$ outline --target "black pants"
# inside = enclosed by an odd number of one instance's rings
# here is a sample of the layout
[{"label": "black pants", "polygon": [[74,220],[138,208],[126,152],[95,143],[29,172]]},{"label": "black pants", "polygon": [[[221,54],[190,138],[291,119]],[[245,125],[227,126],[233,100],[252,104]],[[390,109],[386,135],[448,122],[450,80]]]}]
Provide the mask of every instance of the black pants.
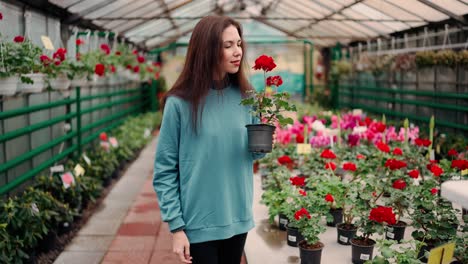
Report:
[{"label": "black pants", "polygon": [[200,243],[196,243],[190,244],[190,253],[193,258],[192,261],[193,264],[240,264],[241,259],[247,235],[247,233],[237,235],[227,239],[221,240],[209,241]]}]

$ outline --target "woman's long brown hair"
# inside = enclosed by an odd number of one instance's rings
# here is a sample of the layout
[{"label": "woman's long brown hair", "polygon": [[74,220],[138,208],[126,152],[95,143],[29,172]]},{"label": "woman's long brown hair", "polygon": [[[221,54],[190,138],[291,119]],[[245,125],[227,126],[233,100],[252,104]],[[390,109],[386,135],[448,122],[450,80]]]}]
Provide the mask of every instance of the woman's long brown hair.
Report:
[{"label": "woman's long brown hair", "polygon": [[[210,90],[213,86],[214,82],[220,74],[223,55],[223,44],[222,35],[224,30],[228,27],[232,25],[236,27],[242,40],[242,29],[240,24],[231,18],[223,16],[208,16],[203,18],[198,22],[193,31],[189,43],[186,58],[182,72],[171,89],[166,94],[162,100],[162,108],[164,109],[165,102],[169,96],[176,96],[181,98],[190,103],[191,107],[192,122],[192,126],[195,132],[197,132],[197,128],[200,123],[202,116],[198,114],[202,112],[204,100]],[[243,54],[238,72],[234,74],[227,73],[226,77],[229,81],[229,83],[240,89],[242,96],[246,95],[247,90],[252,89],[243,71],[244,56],[246,52],[243,40],[241,43]]]}]

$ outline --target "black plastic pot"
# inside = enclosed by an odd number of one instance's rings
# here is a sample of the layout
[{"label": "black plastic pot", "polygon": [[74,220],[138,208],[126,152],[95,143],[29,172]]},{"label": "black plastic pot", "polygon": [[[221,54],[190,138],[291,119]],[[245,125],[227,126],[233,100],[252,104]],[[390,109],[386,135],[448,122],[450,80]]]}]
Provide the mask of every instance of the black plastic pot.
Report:
[{"label": "black plastic pot", "polygon": [[248,133],[248,148],[249,152],[268,153],[272,151],[273,139],[273,134],[275,130],[275,126],[270,125],[266,124],[249,124],[251,125],[246,125]]},{"label": "black plastic pot", "polygon": [[301,264],[320,264],[321,262],[321,258],[322,250],[324,246],[322,242],[317,242],[319,243],[321,247],[312,249],[304,248],[303,245],[305,244],[305,240],[298,242],[300,253]]},{"label": "black plastic pot", "polygon": [[327,226],[334,227],[338,224],[343,222],[343,209],[341,208],[337,208],[339,209],[330,209],[330,213],[333,217],[333,222],[327,222]]},{"label": "black plastic pot", "polygon": [[53,249],[54,249],[55,246],[57,241],[57,236],[55,232],[53,231],[49,231],[49,233],[43,237],[44,238],[40,240],[38,244],[38,250],[41,252],[47,252]]},{"label": "black plastic pot", "polygon": [[371,239],[367,240],[369,241],[369,245],[362,245],[356,244],[357,239],[353,238],[352,240],[351,238],[352,252],[352,263],[357,264],[362,264],[369,260],[373,260],[373,253],[374,247],[376,242]]},{"label": "black plastic pot", "polygon": [[407,223],[402,221],[397,222],[399,223],[403,223],[405,225],[389,225],[386,229],[386,239],[393,240],[395,240],[399,242],[404,238],[405,228],[406,230]]},{"label": "black plastic pot", "polygon": [[287,217],[283,214],[279,214],[279,229],[283,231],[286,231],[286,226],[289,222]]},{"label": "black plastic pot", "polygon": [[299,231],[298,228],[290,226],[289,222],[287,226],[287,243],[289,246],[296,247],[298,246],[298,242],[304,240],[303,236],[302,235]]},{"label": "black plastic pot", "polygon": [[343,223],[337,225],[337,242],[342,245],[351,245],[350,240],[354,238],[356,234],[357,230],[356,226],[352,229],[348,229],[342,228],[346,225]]}]

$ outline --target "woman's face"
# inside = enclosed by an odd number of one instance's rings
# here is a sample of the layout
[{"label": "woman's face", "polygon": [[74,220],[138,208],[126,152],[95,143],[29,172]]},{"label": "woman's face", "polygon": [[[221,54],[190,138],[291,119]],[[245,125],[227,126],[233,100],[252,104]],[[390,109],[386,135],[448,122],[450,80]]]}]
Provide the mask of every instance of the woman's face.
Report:
[{"label": "woman's face", "polygon": [[223,56],[221,66],[221,71],[223,78],[227,72],[233,74],[238,72],[240,66],[242,55],[241,39],[239,35],[238,31],[236,27],[232,25],[228,26],[223,32],[222,36],[223,46]]}]

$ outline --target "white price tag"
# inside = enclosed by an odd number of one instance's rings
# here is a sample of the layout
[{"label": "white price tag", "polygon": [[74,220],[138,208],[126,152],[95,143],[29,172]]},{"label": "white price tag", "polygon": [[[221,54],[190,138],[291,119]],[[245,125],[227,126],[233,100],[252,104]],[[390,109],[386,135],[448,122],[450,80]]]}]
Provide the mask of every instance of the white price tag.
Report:
[{"label": "white price tag", "polygon": [[297,144],[297,148],[296,149],[298,154],[310,154],[312,150],[310,144],[304,144],[300,143],[302,144]]},{"label": "white price tag", "polygon": [[292,242],[296,242],[296,236],[294,236],[288,235],[288,240]]},{"label": "white price tag", "polygon": [[85,174],[85,169],[79,164],[77,164],[74,169],[74,175],[76,175],[76,177],[79,177]]},{"label": "white price tag", "polygon": [[435,160],[435,154],[433,148],[430,152],[430,160]]},{"label": "white price tag", "polygon": [[46,36],[42,35],[41,38],[43,44],[45,48],[45,49],[54,51],[55,49],[52,43],[52,42],[48,36]]},{"label": "white price tag", "polygon": [[88,156],[84,153],[83,152],[82,156],[85,161],[89,167],[90,165],[91,167],[91,161]]},{"label": "white price tag", "polygon": [[394,233],[388,232],[386,234],[388,238],[394,239],[395,235],[394,237]]},{"label": "white price tag", "polygon": [[461,176],[460,175],[456,175],[452,177],[452,180],[460,180],[461,178]]},{"label": "white price tag", "polygon": [[369,260],[370,259],[370,255],[368,254],[361,254],[360,257],[361,260]]},{"label": "white price tag", "polygon": [[288,220],[286,219],[280,219],[279,221],[280,223],[285,225],[288,224]]},{"label": "white price tag", "polygon": [[340,241],[344,243],[348,243],[348,238],[340,235],[339,238]]},{"label": "white price tag", "polygon": [[50,172],[54,173],[55,172],[62,172],[64,171],[64,167],[61,163],[61,165],[54,166],[50,168]]},{"label": "white price tag", "polygon": [[151,135],[151,130],[148,128],[146,128],[144,132],[144,137],[147,138]]},{"label": "white price tag", "polygon": [[389,232],[393,232],[394,231],[393,227],[387,227],[387,231]]}]

